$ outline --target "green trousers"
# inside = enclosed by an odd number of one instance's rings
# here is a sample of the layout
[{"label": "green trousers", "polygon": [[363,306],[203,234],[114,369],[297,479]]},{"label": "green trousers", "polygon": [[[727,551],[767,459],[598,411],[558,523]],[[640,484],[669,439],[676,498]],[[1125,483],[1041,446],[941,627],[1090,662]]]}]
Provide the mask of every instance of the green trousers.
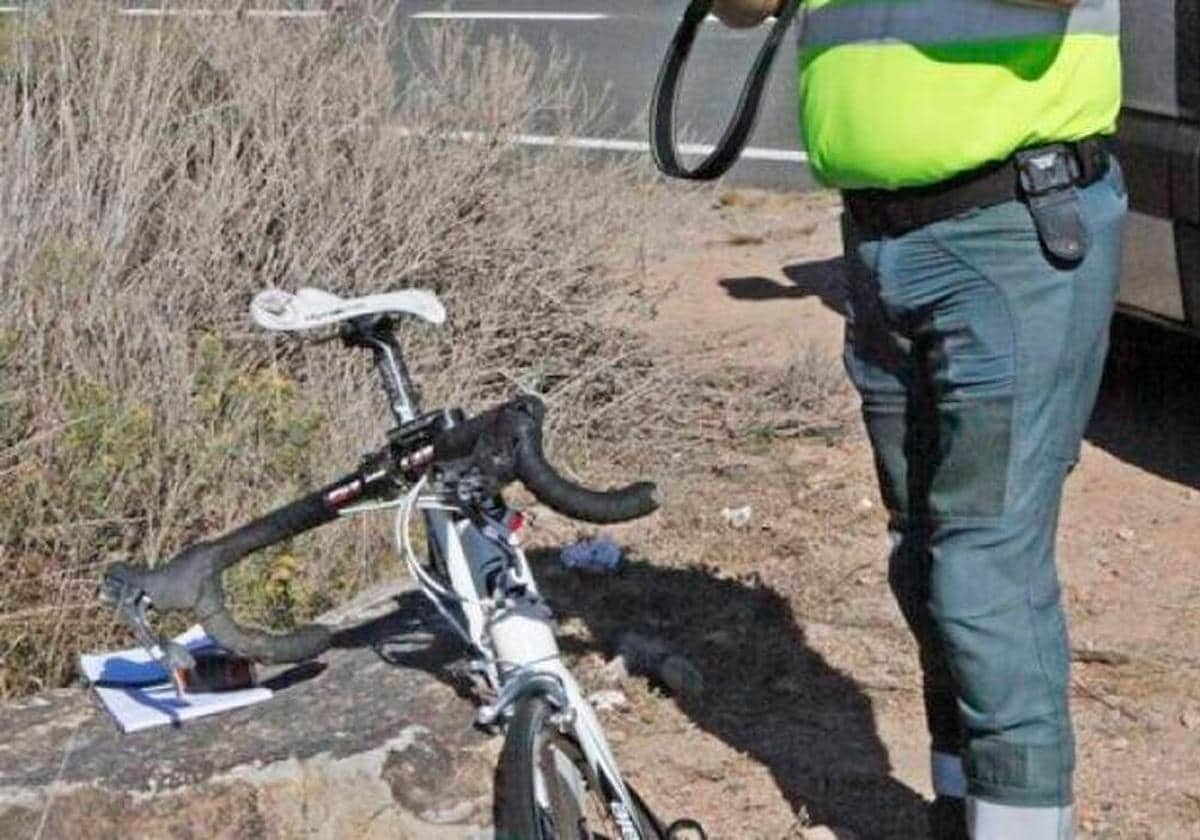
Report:
[{"label": "green trousers", "polygon": [[964,756],[970,795],[1009,805],[1054,806],[1071,804],[1074,743],[1069,711],[1069,650],[1054,549],[1063,481],[1074,462],[1098,390],[1120,269],[1122,228],[1128,201],[1117,162],[1103,179],[1079,191],[1081,213],[1091,239],[1088,257],[1072,267],[1053,263],[1043,252],[1028,208],[1018,200],[962,214],[894,238],[865,236],[847,217],[843,222],[849,296],[844,363],[859,392],[893,538],[888,578],[920,650],[928,724],[934,750]]}]

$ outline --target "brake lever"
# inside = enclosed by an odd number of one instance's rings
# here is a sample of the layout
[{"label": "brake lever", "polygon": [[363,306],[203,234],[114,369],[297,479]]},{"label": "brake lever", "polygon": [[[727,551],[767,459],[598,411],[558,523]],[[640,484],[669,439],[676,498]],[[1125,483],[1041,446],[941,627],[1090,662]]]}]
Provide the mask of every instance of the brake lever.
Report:
[{"label": "brake lever", "polygon": [[146,652],[168,675],[175,689],[177,698],[182,701],[185,689],[184,672],[195,667],[195,659],[185,646],[156,634],[152,629],[147,611],[153,604],[145,593],[122,582],[105,576],[100,589],[100,598],[102,602],[114,607],[123,621],[131,630],[137,642]]}]

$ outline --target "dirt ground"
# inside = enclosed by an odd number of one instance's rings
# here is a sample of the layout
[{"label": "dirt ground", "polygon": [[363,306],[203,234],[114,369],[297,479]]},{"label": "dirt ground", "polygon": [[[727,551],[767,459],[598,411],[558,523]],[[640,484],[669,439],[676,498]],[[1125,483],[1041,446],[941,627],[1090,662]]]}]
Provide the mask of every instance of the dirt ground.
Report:
[{"label": "dirt ground", "polygon": [[[921,808],[930,788],[916,653],[886,585],[884,519],[853,396],[846,392],[845,434],[793,429],[756,435],[736,435],[664,476],[670,504],[653,523],[614,532],[629,547],[624,572],[585,581],[546,558],[540,572],[586,686],[621,689],[628,702],[603,714],[624,769],[662,816],[694,815],[715,838],[803,838],[806,825],[830,825],[839,837],[917,838],[925,836]],[[1075,650],[1073,706],[1079,741],[1078,804],[1083,836],[1096,838],[1187,838],[1200,836],[1200,489],[1195,445],[1200,429],[1186,376],[1142,382],[1144,340],[1122,336],[1093,427],[1066,495],[1058,546]],[[832,196],[704,192],[680,195],[691,210],[649,234],[642,260],[646,295],[657,311],[650,333],[665,352],[691,370],[719,374],[738,369],[768,379],[802,358],[836,369],[841,338],[838,204]],[[695,667],[679,678],[647,663],[666,652]],[[1157,375],[1191,369],[1177,355],[1154,363]],[[722,510],[749,506],[748,521],[732,524]]]}]

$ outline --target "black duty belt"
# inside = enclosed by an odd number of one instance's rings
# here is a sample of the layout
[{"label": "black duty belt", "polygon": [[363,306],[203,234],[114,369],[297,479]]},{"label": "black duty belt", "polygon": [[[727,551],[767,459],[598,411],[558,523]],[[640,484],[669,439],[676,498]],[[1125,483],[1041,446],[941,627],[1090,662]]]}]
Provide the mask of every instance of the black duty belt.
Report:
[{"label": "black duty belt", "polygon": [[1066,188],[1086,186],[1102,178],[1108,172],[1112,143],[1109,138],[1097,136],[1075,142],[1055,144],[1023,150],[1006,160],[963,173],[933,185],[892,190],[872,189],[848,190],[843,192],[844,203],[856,226],[868,236],[896,236],[973,209],[991,206],[1020,198],[1036,209],[1038,201]]}]

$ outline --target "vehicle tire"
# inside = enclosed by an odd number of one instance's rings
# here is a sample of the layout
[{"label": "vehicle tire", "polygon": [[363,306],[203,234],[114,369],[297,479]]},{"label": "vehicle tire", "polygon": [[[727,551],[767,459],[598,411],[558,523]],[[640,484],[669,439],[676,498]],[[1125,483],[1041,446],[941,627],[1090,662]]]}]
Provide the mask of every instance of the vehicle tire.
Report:
[{"label": "vehicle tire", "polygon": [[[624,833],[611,807],[608,792],[599,789],[603,783],[591,778],[581,749],[573,737],[561,732],[554,722],[555,708],[543,696],[533,695],[518,702],[506,732],[505,741],[497,769],[494,816],[496,840],[598,840],[634,837],[633,833]],[[633,795],[637,812],[633,815],[644,838],[657,838],[660,834],[639,800]]]}]

